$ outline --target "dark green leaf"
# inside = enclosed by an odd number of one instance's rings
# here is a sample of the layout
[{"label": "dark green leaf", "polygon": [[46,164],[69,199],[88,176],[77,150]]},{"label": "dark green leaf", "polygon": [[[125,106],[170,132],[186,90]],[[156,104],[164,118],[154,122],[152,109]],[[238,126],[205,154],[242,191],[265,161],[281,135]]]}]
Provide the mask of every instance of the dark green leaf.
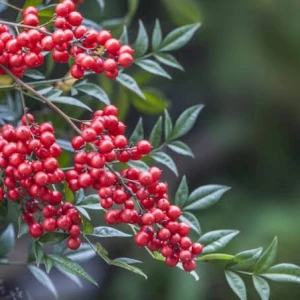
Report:
[{"label": "dark green leaf", "polygon": [[169,136],[170,136],[173,129],[173,126],[172,121],[167,110],[166,109],[164,114],[165,118],[164,124],[165,130],[165,138],[167,142],[169,140]]},{"label": "dark green leaf", "polygon": [[135,42],[133,48],[134,46],[135,54],[135,58],[137,58],[145,54],[148,48],[149,44],[148,34],[147,33],[143,23],[140,19],[139,21],[139,29],[136,41]]},{"label": "dark green leaf", "polygon": [[186,210],[192,210],[205,209],[213,205],[218,202],[225,192],[227,192],[230,188],[226,186],[216,185],[206,185],[208,186],[203,186],[198,188],[191,193],[187,200],[186,205],[184,208]]},{"label": "dark green leaf", "polygon": [[125,44],[129,44],[128,34],[127,27],[125,26],[123,26],[123,31],[121,37],[119,39],[120,43],[124,45]]},{"label": "dark green leaf", "polygon": [[175,199],[175,204],[180,207],[183,207],[188,197],[189,190],[186,178],[186,176],[183,176],[182,180],[176,192]]},{"label": "dark green leaf", "polygon": [[256,264],[254,269],[254,273],[257,274],[261,273],[270,268],[274,262],[276,258],[277,252],[277,248],[278,244],[277,237],[275,237],[270,245],[264,252],[258,260]]},{"label": "dark green leaf", "polygon": [[44,251],[41,245],[36,241],[33,243],[33,249],[36,260],[36,262],[37,266],[39,266],[41,262],[42,263],[44,256]]},{"label": "dark green leaf", "polygon": [[47,99],[51,101],[52,102],[59,103],[69,105],[85,108],[87,110],[92,111],[89,107],[78,100],[72,97],[62,96],[60,97],[52,96]]},{"label": "dark green leaf", "polygon": [[58,266],[55,267],[58,269],[58,270],[72,281],[81,288],[83,287],[83,286],[80,280],[76,275],[72,274]]},{"label": "dark green leaf", "polygon": [[111,227],[102,226],[94,228],[93,236],[102,237],[130,237],[133,235],[129,234],[128,234],[113,228]]},{"label": "dark green leaf", "polygon": [[136,260],[131,258],[127,258],[121,257],[122,258],[117,258],[111,261],[114,262],[119,262],[129,264],[133,264],[142,263],[142,261]]},{"label": "dark green leaf", "polygon": [[21,216],[19,216],[18,221],[18,231],[17,238],[19,238],[25,234],[28,233],[29,227],[28,229],[28,225],[24,222],[23,221]]},{"label": "dark green leaf", "polygon": [[132,160],[127,163],[130,167],[134,167],[137,168],[142,171],[148,171],[149,169],[149,167],[145,162],[141,161],[136,161]]},{"label": "dark green leaf", "polygon": [[40,89],[36,89],[37,92],[41,95],[45,95],[54,90],[54,87],[52,86],[48,87],[44,87]]},{"label": "dark green leaf", "polygon": [[171,67],[178,69],[182,71],[184,71],[184,68],[182,66],[173,55],[166,53],[157,53],[159,54],[155,54],[154,56],[159,62],[168,66]]},{"label": "dark green leaf", "polygon": [[157,50],[159,47],[162,41],[162,32],[160,22],[157,18],[156,20],[152,36],[152,47],[153,51]]},{"label": "dark green leaf", "polygon": [[75,152],[70,142],[66,140],[58,139],[56,141],[60,146],[63,149],[73,153]]},{"label": "dark green leaf", "polygon": [[78,90],[84,93],[97,99],[107,105],[110,104],[110,101],[105,91],[97,85],[92,83],[86,83],[84,84],[80,84],[75,86],[77,90]]},{"label": "dark green leaf", "polygon": [[51,5],[45,6],[38,10],[38,15],[40,23],[43,24],[49,22],[53,19],[53,16],[55,12],[55,7],[57,6],[53,4]]},{"label": "dark green leaf", "polygon": [[184,143],[180,141],[173,141],[167,145],[170,149],[179,154],[187,156],[190,156],[194,158],[194,155],[192,151],[189,146]]},{"label": "dark green leaf", "polygon": [[215,230],[217,231],[212,231],[204,234],[199,240],[200,243],[204,245],[204,248],[202,253],[205,254],[216,252],[222,249],[229,244],[229,242],[240,232],[236,230]]},{"label": "dark green leaf", "polygon": [[140,118],[129,140],[129,141],[135,144],[139,141],[143,139],[144,137],[143,123],[142,118]]},{"label": "dark green leaf", "polygon": [[91,259],[96,256],[96,254],[95,252],[89,244],[85,243],[83,244],[82,244],[78,250],[74,251],[67,249],[64,253],[67,257],[77,262],[83,262]]},{"label": "dark green leaf", "polygon": [[229,267],[233,270],[238,270],[247,271],[254,266],[260,256],[262,252],[262,248],[258,248],[256,249],[255,249],[244,251],[235,255],[233,259],[233,262],[237,263]]},{"label": "dark green leaf", "polygon": [[53,283],[47,274],[39,268],[35,266],[31,265],[28,265],[28,268],[35,278],[43,285],[50,290],[55,297],[57,299],[58,299],[58,295],[55,287]]},{"label": "dark green leaf", "polygon": [[171,51],[176,50],[183,47],[185,45],[190,41],[195,33],[198,29],[199,29],[200,25],[199,23],[197,24],[185,25],[174,30],[167,35],[163,41],[160,47],[160,51]]},{"label": "dark green leaf", "polygon": [[199,222],[195,215],[191,214],[193,213],[186,212],[184,211],[181,216],[180,219],[183,223],[184,222],[189,225],[191,229],[195,231],[198,235],[201,235],[201,230]]},{"label": "dark green leaf", "polygon": [[32,79],[38,80],[45,79],[45,77],[42,73],[37,70],[33,69],[28,69],[24,74],[24,76]]},{"label": "dark green leaf", "polygon": [[189,132],[195,123],[200,112],[204,106],[202,105],[195,105],[185,110],[179,117],[176,122],[170,138],[171,140],[176,139],[184,135]]},{"label": "dark green leaf", "polygon": [[86,211],[86,209],[81,206],[76,206],[76,208],[80,213],[81,216],[83,216],[89,220],[91,220],[89,213]]},{"label": "dark green leaf", "polygon": [[54,261],[55,266],[61,267],[63,269],[68,272],[77,276],[79,276],[89,281],[97,286],[98,286],[97,282],[89,275],[86,272],[79,264],[75,262],[68,258],[61,256],[52,254],[48,256]]},{"label": "dark green leaf", "polygon": [[87,209],[94,210],[100,210],[103,208],[100,205],[100,199],[98,195],[99,194],[92,194],[94,195],[90,195],[84,198],[80,204],[80,207]]},{"label": "dark green leaf", "polygon": [[46,255],[45,254],[43,261],[43,262],[45,266],[46,271],[49,275],[49,271],[50,272],[52,268],[54,263],[53,264],[53,260]]},{"label": "dark green leaf", "polygon": [[151,157],[156,161],[164,165],[170,169],[176,176],[178,176],[178,172],[177,167],[175,163],[171,157],[167,154],[163,152],[155,152],[151,154]]},{"label": "dark green leaf", "polygon": [[228,270],[225,270],[225,274],[227,281],[229,285],[233,291],[241,300],[247,300],[246,287],[243,281],[240,276],[233,272]]},{"label": "dark green leaf", "polygon": [[260,275],[268,279],[278,282],[283,282],[300,283],[300,267],[296,265],[292,264],[282,263],[284,264],[280,264],[273,266]]},{"label": "dark green leaf", "polygon": [[29,6],[33,6],[37,7],[39,5],[44,1],[41,0],[26,0],[24,6],[23,4],[23,8],[25,8]]},{"label": "dark green leaf", "polygon": [[81,189],[77,192],[76,192],[75,196],[75,200],[74,201],[77,206],[79,204],[83,201],[84,197],[84,191],[85,190]]},{"label": "dark green leaf", "polygon": [[110,262],[110,265],[113,265],[118,267],[123,268],[137,274],[142,276],[146,278],[144,279],[147,279],[147,275],[140,269],[136,267],[126,263],[118,261],[113,260],[113,261]]},{"label": "dark green leaf", "polygon": [[158,147],[160,144],[162,137],[163,125],[162,121],[162,117],[160,116],[158,120],[154,126],[150,134],[149,140],[152,145],[152,146],[154,149]]},{"label": "dark green leaf", "polygon": [[102,25],[101,27],[99,24],[92,20],[85,18],[84,17],[82,24],[91,29],[100,30],[102,29]]},{"label": "dark green leaf", "polygon": [[134,16],[138,8],[139,4],[139,0],[128,0],[128,14],[129,20]]},{"label": "dark green leaf", "polygon": [[8,212],[8,207],[7,203],[3,202],[5,201],[0,201],[0,219],[6,217],[6,216]]},{"label": "dark green leaf", "polygon": [[9,224],[4,231],[0,236],[0,258],[4,257],[5,256],[11,251],[12,251],[15,245],[15,233],[14,228],[12,224]]},{"label": "dark green leaf", "polygon": [[116,81],[128,89],[136,94],[140,97],[145,100],[146,99],[145,96],[137,84],[134,78],[127,74],[121,73],[116,79]]},{"label": "dark green leaf", "polygon": [[254,276],[252,277],[254,286],[259,295],[260,295],[261,299],[262,300],[268,300],[270,297],[270,288],[268,282],[264,279],[260,277],[256,276]]},{"label": "dark green leaf", "polygon": [[143,100],[137,97],[131,99],[131,102],[134,107],[139,111],[143,113],[150,114],[161,114],[169,105],[168,101],[162,93],[158,90],[152,88],[148,88],[143,90],[143,92],[146,98],[146,101]]},{"label": "dark green leaf", "polygon": [[171,76],[156,62],[152,60],[148,59],[142,59],[144,60],[137,61],[136,64],[137,65],[144,70],[152,74],[168,78],[169,79],[171,79]]},{"label": "dark green leaf", "polygon": [[40,239],[39,237],[38,242],[48,244],[56,244],[66,239],[69,235],[65,233],[57,232],[51,232],[44,234]]}]

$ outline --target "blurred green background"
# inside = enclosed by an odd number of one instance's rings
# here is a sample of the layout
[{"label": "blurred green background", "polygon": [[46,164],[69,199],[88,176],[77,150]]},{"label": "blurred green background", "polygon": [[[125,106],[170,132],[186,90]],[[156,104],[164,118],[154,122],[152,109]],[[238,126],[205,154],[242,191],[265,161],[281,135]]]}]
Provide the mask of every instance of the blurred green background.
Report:
[{"label": "blurred green background", "polygon": [[[299,157],[300,147],[300,4],[299,0],[252,0],[247,1],[221,0],[154,0],[142,1],[130,25],[129,34],[133,42],[136,35],[138,18],[143,20],[149,33],[153,30],[155,18],[160,18],[164,34],[180,25],[201,22],[202,26],[190,44],[174,54],[185,68],[186,72],[170,70],[174,81],[156,78],[150,84],[161,89],[169,101],[170,114],[174,120],[186,107],[203,102],[206,106],[192,132],[184,139],[195,152],[196,159],[174,156],[182,175],[186,173],[191,190],[201,185],[215,183],[231,186],[232,190],[214,207],[198,214],[204,232],[217,229],[238,229],[242,232],[224,251],[231,253],[268,245],[276,234],[279,239],[278,261],[299,264],[300,239],[298,234],[300,201],[300,161]],[[110,240],[103,242],[113,254],[136,258],[144,261],[143,269],[148,275],[148,281],[123,270],[108,267],[97,259],[87,266],[91,273],[102,280],[99,290],[85,283],[86,290],[82,292],[66,281],[71,290],[64,294],[64,287],[59,288],[63,299],[84,299],[101,299],[156,300],[237,299],[226,283],[222,269],[212,265],[199,264],[198,269],[201,281],[195,282],[192,277],[176,269],[170,269],[152,259],[142,249],[137,249],[132,240]],[[123,17],[127,11],[127,1],[108,0],[103,15],[96,6],[96,0],[88,0],[79,8],[87,17],[99,23],[107,19]],[[271,299],[300,299],[300,287],[296,285],[271,283]],[[129,130],[134,127],[141,113],[131,106],[125,117]],[[170,182],[171,195],[175,190],[179,180],[166,170],[165,179]],[[157,117],[142,115],[145,119],[146,132],[150,131]],[[259,299],[252,286],[252,282],[246,277],[249,299]],[[127,103],[119,93],[117,101],[126,110]],[[139,80],[150,80],[140,75]],[[121,27],[116,27],[115,31],[120,33]],[[62,66],[58,72],[65,72]],[[53,281],[58,284],[54,276]]]}]

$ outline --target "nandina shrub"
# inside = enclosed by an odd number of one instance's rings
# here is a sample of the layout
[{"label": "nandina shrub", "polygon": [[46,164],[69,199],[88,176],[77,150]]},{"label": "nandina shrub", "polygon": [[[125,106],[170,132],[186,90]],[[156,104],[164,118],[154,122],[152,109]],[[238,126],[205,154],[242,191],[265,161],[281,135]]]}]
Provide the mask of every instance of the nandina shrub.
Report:
[{"label": "nandina shrub", "polygon": [[[139,22],[139,30],[135,42],[130,44],[126,26],[121,36],[115,36],[108,30],[84,18],[75,6],[83,2],[66,0],[45,5],[40,1],[27,1],[22,9],[6,3],[8,7],[18,11],[17,21],[0,21],[0,67],[6,104],[1,115],[0,154],[0,213],[4,221],[8,210],[15,209],[18,214],[18,238],[28,233],[31,240],[31,248],[35,256],[26,263],[31,273],[57,297],[57,293],[48,274],[53,267],[71,274],[82,277],[97,285],[96,281],[71,257],[74,250],[83,259],[88,252],[97,255],[110,265],[126,269],[147,278],[143,271],[134,264],[140,261],[130,258],[112,258],[98,240],[95,245],[89,237],[133,237],[136,245],[147,250],[151,258],[163,262],[170,267],[177,267],[189,273],[198,281],[196,269],[201,262],[221,263],[229,285],[240,299],[246,299],[246,288],[241,275],[252,275],[255,288],[262,299],[269,299],[270,289],[266,279],[277,281],[300,282],[300,268],[292,264],[275,264],[277,239],[264,251],[260,248],[248,250],[232,255],[219,252],[240,232],[233,230],[217,230],[201,234],[199,222],[193,212],[215,205],[230,187],[218,185],[202,186],[189,193],[187,177],[183,177],[175,195],[170,195],[160,165],[167,167],[178,177],[176,162],[163,150],[167,148],[181,155],[194,156],[190,148],[179,139],[191,130],[202,108],[199,104],[183,111],[174,124],[167,110],[157,121],[147,140],[144,136],[143,125],[141,119],[130,136],[126,131],[126,124],[120,120],[121,109],[112,104],[105,90],[95,83],[95,79],[114,80],[114,85],[126,89],[144,104],[136,105],[150,111],[156,109],[157,102],[153,105],[150,100],[160,101],[159,96],[139,87],[133,75],[127,74],[127,68],[134,65],[153,75],[171,78],[162,65],[179,69],[184,69],[170,52],[179,49],[189,42],[200,25],[192,24],[175,29],[164,37],[159,21],[155,23],[149,53],[149,37],[143,23]],[[10,265],[16,263],[6,257],[15,245],[15,225],[9,224],[0,236],[0,264]],[[35,68],[53,67],[54,63],[66,64],[69,70],[63,78],[48,79]],[[56,132],[57,117],[63,120],[73,132],[70,139],[61,139],[65,132]],[[38,110],[48,107],[54,111],[54,117],[40,123]],[[98,218],[103,218],[108,226],[94,227],[89,210],[98,211]],[[11,116],[11,91],[14,91],[14,101],[21,105],[22,114]],[[66,166],[62,159],[63,150],[72,154],[72,162]],[[37,109],[28,110],[27,105],[34,101],[41,101]],[[85,95],[97,100],[86,104],[81,97]],[[128,229],[126,233],[117,229],[119,224],[126,225]],[[50,253],[44,249],[48,244],[61,246],[52,248]],[[79,114],[70,109],[73,105],[80,108]],[[97,1],[101,9],[105,2]],[[80,110],[90,111],[89,115]],[[63,104],[62,108],[54,103]],[[71,277],[77,284],[78,279]]]}]

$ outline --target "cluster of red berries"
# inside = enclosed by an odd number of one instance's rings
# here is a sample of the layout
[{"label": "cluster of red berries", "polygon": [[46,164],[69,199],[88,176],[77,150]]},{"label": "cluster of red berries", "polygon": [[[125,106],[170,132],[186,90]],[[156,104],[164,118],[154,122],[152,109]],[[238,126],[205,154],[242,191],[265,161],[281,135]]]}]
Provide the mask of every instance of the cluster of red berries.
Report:
[{"label": "cluster of red berries", "polygon": [[[84,75],[84,71],[92,71],[98,74],[105,73],[109,78],[114,79],[119,75],[118,67],[128,67],[132,65],[133,61],[133,49],[127,45],[122,46],[118,40],[112,37],[111,33],[106,30],[97,31],[93,29],[89,29],[82,24],[83,18],[81,14],[75,10],[75,4],[70,0],[65,0],[56,6],[54,18],[54,25],[55,29],[53,33],[48,32],[46,28],[39,26],[38,10],[34,7],[30,6],[23,10],[23,25],[25,25],[24,31],[20,32],[15,39],[7,27],[3,25],[0,26],[0,63],[11,70],[17,77],[21,77],[26,69],[37,67],[43,64],[44,58],[42,50],[47,52],[52,51],[52,57],[54,61],[61,63],[67,63],[72,56],[74,58],[75,64],[70,67],[70,74],[77,79],[81,79]],[[0,69],[1,74],[5,74],[4,70]],[[31,29],[25,27],[27,26],[32,27]]]},{"label": "cluster of red berries", "polygon": [[0,179],[1,183],[0,192],[0,200],[8,199],[19,204],[22,215],[23,221],[28,224],[31,236],[38,238],[42,236],[44,232],[52,232],[58,229],[68,232],[70,236],[67,243],[68,247],[75,250],[80,246],[81,242],[79,238],[80,230],[81,218],[77,210],[69,203],[63,203],[63,197],[62,193],[53,189],[52,185],[58,184],[64,182],[65,174],[59,167],[57,158],[62,152],[61,148],[56,142],[53,126],[49,123],[35,124],[33,115],[27,114],[22,119],[22,125],[15,128],[11,125],[4,125],[1,130],[0,139]]},{"label": "cluster of red berries", "polygon": [[201,254],[203,248],[201,244],[192,242],[188,235],[190,231],[189,225],[183,222],[177,222],[182,213],[178,206],[170,204],[167,193],[168,188],[166,183],[160,181],[162,172],[158,167],[152,167],[147,171],[141,171],[134,167],[128,168],[119,173],[111,169],[107,163],[112,162],[128,162],[132,160],[139,160],[145,155],[149,154],[152,148],[150,141],[142,140],[135,145],[129,145],[127,139],[124,135],[125,125],[117,119],[117,107],[110,105],[103,109],[95,112],[92,120],[82,124],[81,135],[72,138],[72,146],[77,152],[74,157],[75,164],[73,169],[66,173],[66,179],[71,190],[75,191],[92,187],[98,191],[101,206],[106,209],[105,220],[108,224],[118,224],[123,223],[139,225],[140,229],[135,237],[135,241],[138,246],[146,246],[152,251],[160,251],[166,259],[166,264],[172,267],[182,262],[184,269],[190,272],[196,268],[195,257]]}]

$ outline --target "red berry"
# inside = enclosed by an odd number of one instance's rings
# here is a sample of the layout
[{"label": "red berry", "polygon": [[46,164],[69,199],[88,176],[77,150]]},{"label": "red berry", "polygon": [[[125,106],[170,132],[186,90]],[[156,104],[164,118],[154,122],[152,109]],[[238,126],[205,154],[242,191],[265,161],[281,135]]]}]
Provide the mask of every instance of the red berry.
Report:
[{"label": "red berry", "polygon": [[133,58],[131,54],[126,53],[122,53],[118,58],[118,62],[120,66],[124,67],[128,67],[132,65],[133,63]]},{"label": "red berry", "polygon": [[69,234],[73,237],[78,237],[76,236],[80,235],[80,227],[77,225],[72,225],[69,231]]},{"label": "red berry", "polygon": [[30,234],[33,237],[38,238],[42,236],[43,234],[43,226],[41,224],[37,223],[32,223],[34,224],[31,224],[29,228]]},{"label": "red berry", "polygon": [[171,205],[168,210],[167,212],[167,216],[172,220],[176,220],[180,217],[182,212],[181,213],[181,209],[177,206],[175,205]]},{"label": "red berry", "polygon": [[56,230],[57,226],[56,220],[53,218],[46,218],[43,223],[43,227],[45,231],[52,232]]},{"label": "red berry", "polygon": [[193,260],[191,260],[183,263],[183,267],[185,271],[190,272],[194,271],[196,268],[196,262]]},{"label": "red berry", "polygon": [[105,43],[105,47],[108,52],[112,54],[116,54],[119,50],[121,46],[119,41],[116,39],[112,38],[108,40]]},{"label": "red berry", "polygon": [[137,151],[142,154],[145,155],[149,154],[152,149],[152,147],[149,141],[143,140],[142,140],[138,142],[136,146],[137,147]]},{"label": "red berry", "polygon": [[72,236],[68,238],[67,243],[68,248],[72,250],[76,250],[80,247],[81,243],[81,242],[80,238],[76,237],[72,237]]},{"label": "red berry", "polygon": [[110,32],[106,30],[103,30],[99,32],[97,38],[97,42],[101,45],[105,45],[105,44],[108,40],[112,38],[112,36]]},{"label": "red berry", "polygon": [[64,215],[60,216],[57,220],[57,224],[58,228],[61,228],[59,229],[66,231],[64,230],[69,230],[72,225],[72,221],[70,217],[67,215]]},{"label": "red berry", "polygon": [[68,22],[73,26],[77,26],[81,25],[82,21],[83,21],[83,17],[82,16],[79,12],[74,11],[70,13],[69,14],[67,18]]},{"label": "red berry", "polygon": [[81,79],[84,75],[84,71],[81,66],[75,64],[75,65],[72,66],[70,70],[70,74],[76,79]]},{"label": "red berry", "polygon": [[190,238],[188,237],[183,237],[180,242],[180,245],[182,249],[188,249],[192,246],[192,242]]},{"label": "red berry", "polygon": [[148,234],[147,233],[142,231],[143,232],[138,232],[135,236],[135,242],[139,247],[143,247],[147,245],[150,239]]},{"label": "red berry", "polygon": [[139,177],[139,181],[141,184],[141,185],[145,186],[149,186],[153,181],[153,179],[151,173],[147,172],[144,172],[140,173]]},{"label": "red berry", "polygon": [[159,230],[157,236],[158,234],[158,238],[163,241],[167,241],[171,236],[171,232],[166,228],[163,228]]},{"label": "red berry", "polygon": [[195,243],[193,244],[192,245],[192,253],[195,255],[199,255],[201,254],[203,250],[203,246],[199,243]]}]

